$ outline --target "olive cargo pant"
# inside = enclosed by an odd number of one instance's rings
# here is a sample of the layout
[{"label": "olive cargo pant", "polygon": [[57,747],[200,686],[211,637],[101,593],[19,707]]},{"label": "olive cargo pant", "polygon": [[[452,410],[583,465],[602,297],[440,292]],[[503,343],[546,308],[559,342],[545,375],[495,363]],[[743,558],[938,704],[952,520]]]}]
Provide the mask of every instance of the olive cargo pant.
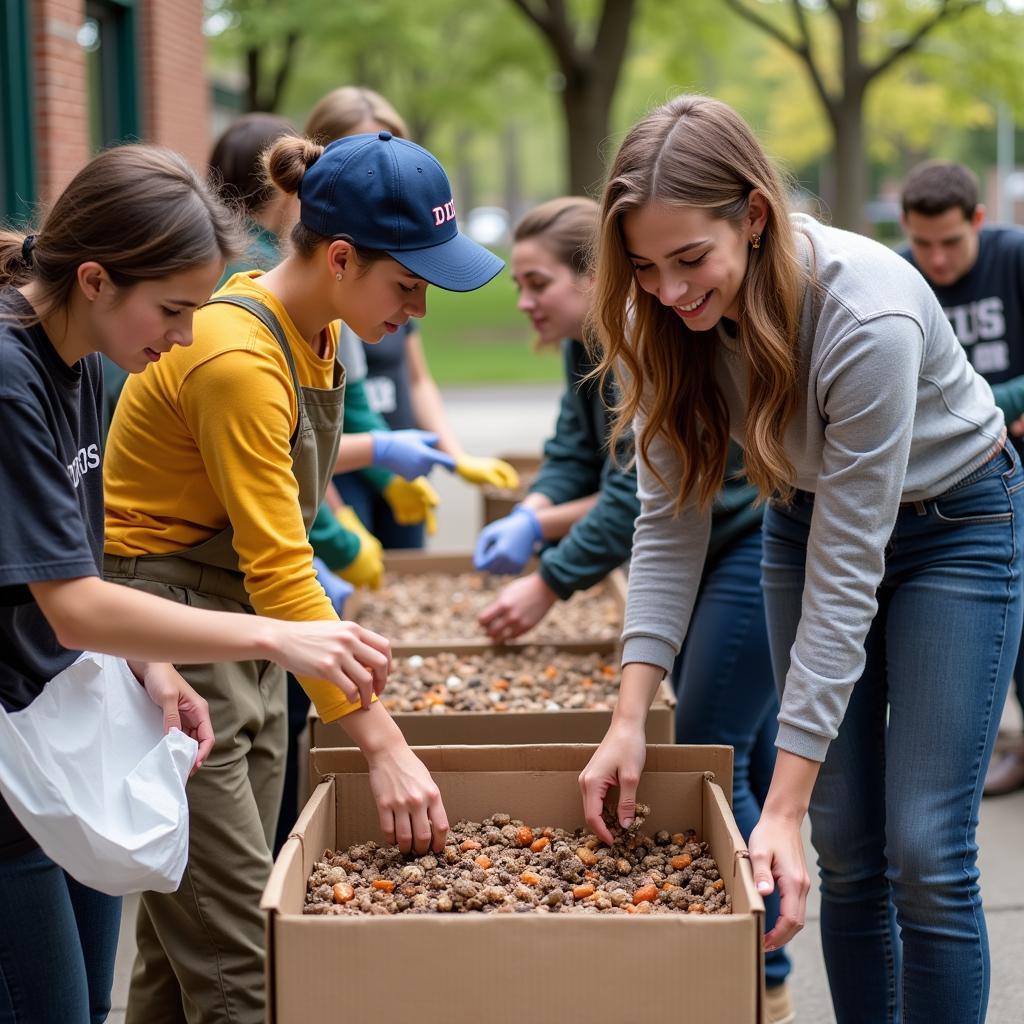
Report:
[{"label": "olive cargo pant", "polygon": [[[213,752],[187,785],[190,816],[189,861],[179,889],[173,894],[144,893],[137,922],[137,952],[128,999],[126,1024],[264,1024],[264,922],[258,905],[273,861],[270,853],[282,791],[287,733],[285,672],[272,662],[248,662],[178,667],[184,677],[207,700],[216,739]],[[226,595],[236,593],[237,575],[177,558],[131,559],[106,556],[106,579],[204,609],[251,613],[250,607]]]}]

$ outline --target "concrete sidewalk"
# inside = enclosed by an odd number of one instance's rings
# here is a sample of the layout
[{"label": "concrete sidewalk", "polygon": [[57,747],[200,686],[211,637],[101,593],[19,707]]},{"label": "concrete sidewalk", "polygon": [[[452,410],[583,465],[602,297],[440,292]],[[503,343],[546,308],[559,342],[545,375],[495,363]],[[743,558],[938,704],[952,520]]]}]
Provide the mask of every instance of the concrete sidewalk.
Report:
[{"label": "concrete sidewalk", "polygon": [[[979,837],[982,884],[992,955],[992,986],[988,1024],[1018,1024],[1024,1017],[1024,884],[1021,867],[1024,844],[1024,791],[1012,796],[983,802]],[[557,410],[558,388],[507,388],[446,391],[447,408],[454,428],[465,448],[474,454],[538,451],[553,425]],[[810,897],[806,927],[790,945],[794,966],[791,983],[799,1024],[834,1024],[818,929],[820,902],[815,884]],[[459,551],[471,550],[479,529],[481,501],[474,488],[447,474],[435,472],[431,480],[442,498],[438,534],[428,542],[432,550]],[[116,973],[112,1024],[123,1024],[131,959],[134,954],[132,927],[136,902],[126,901]],[[1020,730],[1020,722],[1009,712],[1004,721],[1005,728]],[[814,877],[814,855],[805,834],[805,850]]]}]

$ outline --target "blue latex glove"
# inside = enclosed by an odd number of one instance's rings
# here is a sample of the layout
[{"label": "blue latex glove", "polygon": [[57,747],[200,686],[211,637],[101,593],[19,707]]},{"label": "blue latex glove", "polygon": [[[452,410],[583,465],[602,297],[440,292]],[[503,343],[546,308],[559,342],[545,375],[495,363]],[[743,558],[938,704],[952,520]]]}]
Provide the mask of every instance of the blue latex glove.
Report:
[{"label": "blue latex glove", "polygon": [[313,564],[318,580],[338,615],[342,616],[346,599],[354,592],[354,586],[330,570],[320,558],[313,557]]},{"label": "blue latex glove", "polygon": [[413,429],[404,429],[392,431],[371,431],[373,466],[389,470],[408,480],[427,475],[436,464],[451,470],[455,469],[455,461],[452,456],[436,448],[439,436],[430,432]]},{"label": "blue latex glove", "polygon": [[521,571],[533,553],[537,544],[543,540],[543,534],[537,515],[530,509],[523,506],[516,506],[510,515],[487,525],[481,533],[474,554],[474,565],[479,570],[503,574],[515,574]]}]

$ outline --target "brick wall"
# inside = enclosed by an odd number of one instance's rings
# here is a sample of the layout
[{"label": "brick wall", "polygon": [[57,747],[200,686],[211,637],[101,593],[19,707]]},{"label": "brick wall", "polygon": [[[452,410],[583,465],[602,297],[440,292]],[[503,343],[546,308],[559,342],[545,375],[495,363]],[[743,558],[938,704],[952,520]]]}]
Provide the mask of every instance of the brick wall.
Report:
[{"label": "brick wall", "polygon": [[[210,143],[208,85],[205,72],[205,40],[202,34],[202,0],[138,0],[136,54],[139,93],[140,133],[144,139],[179,149],[199,170],[205,168]],[[44,204],[54,198],[90,155],[85,54],[77,42],[77,33],[84,19],[85,0],[31,0],[31,14],[33,94],[33,121],[36,139],[37,195]]]},{"label": "brick wall", "polygon": [[83,3],[79,0],[34,0],[31,11],[34,122],[36,134],[37,180],[37,197],[44,203],[55,197],[89,155],[87,97],[85,85],[85,57],[75,37],[82,22]]},{"label": "brick wall", "polygon": [[178,150],[199,169],[205,168],[210,145],[209,130],[209,89],[205,69],[205,39],[202,33],[202,0],[140,0],[139,58],[142,82],[142,128],[146,138]]}]

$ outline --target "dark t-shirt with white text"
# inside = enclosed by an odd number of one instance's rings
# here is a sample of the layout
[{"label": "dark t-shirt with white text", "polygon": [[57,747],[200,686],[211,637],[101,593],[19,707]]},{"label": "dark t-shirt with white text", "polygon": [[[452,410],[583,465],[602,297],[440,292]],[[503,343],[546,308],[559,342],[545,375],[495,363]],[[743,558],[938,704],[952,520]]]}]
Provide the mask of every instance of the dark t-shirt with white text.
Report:
[{"label": "dark t-shirt with white text", "polygon": [[[967,351],[974,369],[991,384],[997,384],[1024,374],[1024,230],[1013,227],[987,227],[980,230],[978,254],[975,265],[960,279],[950,286],[937,286],[929,282],[952,325],[958,339]],[[912,253],[904,248],[901,253],[916,267]]]},{"label": "dark t-shirt with white text", "polygon": [[[99,355],[88,355],[70,367],[60,358],[41,325],[24,327],[13,318],[31,316],[32,309],[15,289],[0,290],[0,702],[8,712],[20,710],[38,696],[47,681],[69,666],[81,653],[63,648],[28,588],[28,583],[101,575],[103,546],[103,496],[101,458],[102,418],[102,373]],[[10,856],[31,847],[31,841],[0,798],[0,857]]]}]

